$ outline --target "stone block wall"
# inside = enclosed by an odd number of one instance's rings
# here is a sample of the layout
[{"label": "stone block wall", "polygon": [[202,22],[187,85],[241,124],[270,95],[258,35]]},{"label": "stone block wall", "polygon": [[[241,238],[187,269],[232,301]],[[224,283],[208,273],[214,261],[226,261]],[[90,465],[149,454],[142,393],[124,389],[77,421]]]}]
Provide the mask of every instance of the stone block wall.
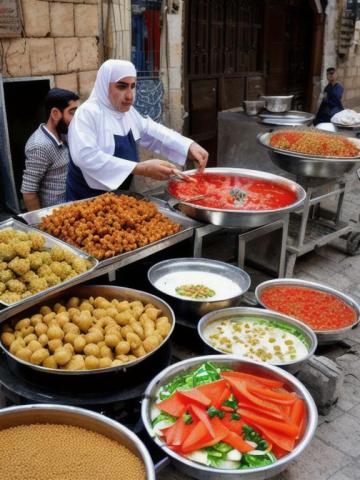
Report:
[{"label": "stone block wall", "polygon": [[24,29],[24,38],[0,38],[1,47],[0,52],[0,73],[5,77],[53,76],[55,86],[72,90],[80,93],[82,99],[86,99],[91,91],[101,59],[99,44],[100,34],[100,14],[98,0],[26,0],[21,0]]}]

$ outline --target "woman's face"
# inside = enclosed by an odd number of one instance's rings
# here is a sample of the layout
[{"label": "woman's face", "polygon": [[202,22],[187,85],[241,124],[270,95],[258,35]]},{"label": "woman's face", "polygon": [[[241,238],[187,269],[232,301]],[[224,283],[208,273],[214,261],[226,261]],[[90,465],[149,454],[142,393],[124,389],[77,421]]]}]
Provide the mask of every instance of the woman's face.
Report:
[{"label": "woman's face", "polygon": [[109,85],[109,90],[108,97],[111,104],[117,111],[121,112],[125,112],[129,110],[132,105],[134,101],[136,82],[136,77],[125,77],[120,80],[116,82],[111,82]]}]

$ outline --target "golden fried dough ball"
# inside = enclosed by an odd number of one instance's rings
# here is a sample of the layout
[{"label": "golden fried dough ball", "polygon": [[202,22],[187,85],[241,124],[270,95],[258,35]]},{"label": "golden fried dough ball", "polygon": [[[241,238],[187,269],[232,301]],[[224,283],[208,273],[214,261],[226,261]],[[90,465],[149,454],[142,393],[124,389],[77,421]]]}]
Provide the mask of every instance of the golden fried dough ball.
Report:
[{"label": "golden fried dough ball", "polygon": [[42,291],[48,288],[48,286],[47,282],[45,278],[40,278],[36,279],[32,279],[29,283],[29,288],[35,293]]},{"label": "golden fried dough ball", "polygon": [[9,245],[5,243],[0,243],[0,259],[1,261],[5,261],[7,262],[13,259],[16,255],[15,249],[14,249],[13,245]]},{"label": "golden fried dough ball", "polygon": [[9,291],[19,293],[23,293],[26,289],[26,287],[24,283],[18,280],[14,279],[7,281],[6,285]]},{"label": "golden fried dough ball", "polygon": [[9,268],[15,273],[20,276],[25,274],[26,273],[30,270],[30,261],[27,259],[20,259],[19,257],[15,257],[8,265]]},{"label": "golden fried dough ball", "polygon": [[3,344],[8,348],[15,339],[15,335],[13,333],[9,332],[3,332],[1,335],[1,340]]},{"label": "golden fried dough ball", "polygon": [[86,366],[85,365],[85,361],[82,355],[77,354],[72,357],[70,361],[66,364],[65,369],[68,370],[85,370]]},{"label": "golden fried dough ball", "polygon": [[38,233],[34,232],[30,232],[28,235],[29,239],[32,243],[32,246],[33,250],[37,251],[43,249],[45,246],[45,240],[44,236]]},{"label": "golden fried dough ball", "polygon": [[8,229],[1,230],[0,233],[0,242],[3,242],[7,244],[10,241],[14,238],[16,234],[15,230],[11,228],[6,228]]},{"label": "golden fried dough ball", "polygon": [[56,369],[58,368],[58,366],[55,359],[53,355],[49,355],[43,362],[43,366],[47,368],[51,368]]},{"label": "golden fried dough ball", "polygon": [[13,292],[6,291],[6,292],[0,295],[0,300],[8,304],[14,303],[20,300],[21,300],[21,295],[17,293]]},{"label": "golden fried dough ball", "polygon": [[1,260],[0,265],[0,271],[6,270],[8,268],[7,266],[7,262],[2,262]]},{"label": "golden fried dough ball", "polygon": [[41,267],[43,263],[42,256],[40,252],[35,251],[35,252],[32,253],[27,257],[30,262],[30,266],[31,270],[36,270],[40,267]]},{"label": "golden fried dough ball", "polygon": [[22,241],[14,243],[12,245],[17,255],[21,257],[26,258],[30,255],[32,246],[32,242],[28,240],[26,241]]},{"label": "golden fried dough ball", "polygon": [[5,283],[1,282],[0,283],[0,294],[1,294],[6,290],[6,286]]},{"label": "golden fried dough ball", "polygon": [[52,261],[52,259],[50,253],[46,251],[42,251],[44,252],[40,252],[43,263],[44,264],[50,265]]},{"label": "golden fried dough ball", "polygon": [[15,276],[13,272],[11,270],[7,269],[7,270],[0,271],[0,281],[4,283],[5,283],[10,280],[14,278],[15,278]]},{"label": "golden fried dough ball", "polygon": [[56,362],[59,366],[63,366],[67,364],[71,359],[72,358],[72,354],[67,348],[63,347],[59,348],[54,352],[54,358]]},{"label": "golden fried dough ball", "polygon": [[34,271],[30,270],[28,271],[19,277],[19,279],[25,283],[29,283],[33,278],[38,278],[38,276]]},{"label": "golden fried dough ball", "polygon": [[65,254],[65,250],[59,246],[56,245],[51,248],[50,252],[49,252],[53,261],[61,262],[64,260]]},{"label": "golden fried dough ball", "polygon": [[45,277],[49,275],[53,274],[53,270],[51,269],[50,265],[46,264],[44,264],[40,266],[37,271],[37,275],[40,277]]}]

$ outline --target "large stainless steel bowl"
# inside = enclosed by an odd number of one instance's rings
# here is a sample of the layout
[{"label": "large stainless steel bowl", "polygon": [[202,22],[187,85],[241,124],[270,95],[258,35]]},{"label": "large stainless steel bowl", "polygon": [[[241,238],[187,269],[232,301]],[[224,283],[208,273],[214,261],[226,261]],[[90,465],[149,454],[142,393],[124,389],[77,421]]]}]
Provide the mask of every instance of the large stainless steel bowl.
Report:
[{"label": "large stainless steel bowl", "polygon": [[[319,345],[327,344],[331,344],[341,340],[351,335],[351,330],[358,325],[360,318],[360,307],[358,303],[350,297],[329,286],[322,284],[310,281],[295,279],[274,279],[262,283],[256,288],[255,292],[256,298],[259,304],[265,308],[269,308],[261,299],[263,293],[268,287],[283,286],[289,286],[309,288],[334,295],[343,301],[356,311],[356,321],[351,325],[345,328],[334,330],[315,330]],[[299,318],[297,320],[302,321]]]},{"label": "large stainless steel bowl", "polygon": [[[242,478],[249,480],[264,480],[275,476],[288,467],[290,463],[300,455],[310,443],[314,435],[317,424],[317,411],[316,406],[309,392],[293,375],[277,367],[241,360],[235,356],[216,355],[192,358],[182,361],[167,368],[160,373],[151,381],[146,390],[141,412],[143,422],[147,431],[154,441],[172,460],[179,469],[194,478],[201,480],[238,480]],[[163,443],[160,438],[154,435],[151,422],[151,408],[156,400],[159,389],[170,381],[176,376],[194,370],[206,361],[219,365],[254,374],[264,374],[270,378],[281,380],[291,391],[295,391],[305,401],[307,414],[307,424],[302,438],[294,450],[271,465],[264,467],[233,471],[221,469],[217,469],[194,462],[174,452]]]},{"label": "large stainless steel bowl", "polygon": [[271,133],[265,133],[257,135],[257,141],[261,146],[266,148],[271,159],[275,164],[284,170],[299,176],[308,177],[333,178],[339,177],[352,170],[360,161],[359,157],[350,158],[348,157],[324,157],[308,155],[276,148],[270,145],[270,141]]},{"label": "large stainless steel bowl", "polygon": [[[242,296],[250,287],[251,280],[248,274],[242,269],[224,262],[202,258],[178,258],[159,262],[150,268],[148,272],[148,279],[152,286],[159,291],[161,296],[173,307],[176,313],[184,318],[189,318],[198,319],[207,313],[216,310],[233,306],[238,304]],[[167,274],[177,272],[196,272],[213,273],[233,281],[237,284],[240,290],[239,294],[235,296],[231,295],[218,300],[211,300],[211,298],[204,300],[197,300],[189,298],[180,298],[174,294],[172,295],[160,289],[156,284],[157,281]]]},{"label": "large stainless steel bowl", "polygon": [[198,324],[198,333],[204,343],[211,352],[226,353],[211,344],[204,334],[204,332],[208,325],[215,321],[234,318],[239,319],[240,320],[235,320],[241,322],[241,317],[248,319],[249,318],[257,319],[258,318],[264,318],[270,321],[274,321],[295,327],[305,336],[307,342],[308,354],[301,359],[290,362],[274,364],[275,365],[281,367],[294,374],[300,371],[303,366],[315,352],[317,345],[317,338],[313,331],[305,324],[288,316],[274,312],[257,308],[245,307],[236,307],[234,308],[229,308],[210,313],[202,317]]},{"label": "large stainless steel bowl", "polygon": [[[213,224],[218,226],[239,228],[244,229],[256,228],[280,219],[285,215],[301,206],[306,196],[306,192],[300,185],[293,181],[283,177],[269,173],[255,170],[234,168],[223,168],[207,168],[204,173],[215,174],[220,174],[232,176],[239,176],[268,181],[276,183],[289,189],[296,193],[296,201],[292,204],[286,207],[270,210],[230,210],[204,207],[194,203],[177,200],[179,210],[183,213],[199,221]],[[196,170],[183,172],[190,175],[196,173]]]},{"label": "large stainless steel bowl", "polygon": [[[28,425],[37,423],[44,424],[49,423],[70,425],[83,428],[103,435],[119,443],[127,448],[143,462],[145,471],[145,476],[146,480],[155,480],[155,472],[153,463],[149,453],[142,441],[132,432],[127,428],[115,421],[101,414],[84,409],[75,407],[61,405],[35,404],[25,405],[0,409],[0,430],[22,425]],[[64,472],[64,478],[70,478],[72,472]],[[56,452],[54,452],[54,461],[56,461]],[[48,476],[51,477],[51,471]]]},{"label": "large stainless steel bowl", "polygon": [[286,96],[263,96],[260,98],[264,99],[265,103],[265,107],[268,111],[276,113],[285,112],[291,109],[291,103],[294,96],[295,95],[288,95]]},{"label": "large stainless steel bowl", "polygon": [[44,296],[36,305],[24,311],[8,321],[14,322],[32,315],[38,313],[40,306],[45,305],[54,304],[62,299],[74,296],[81,298],[86,298],[100,296],[113,299],[114,298],[131,301],[139,300],[145,303],[151,303],[163,312],[164,315],[168,317],[172,326],[168,335],[161,345],[154,350],[135,360],[123,365],[112,367],[102,368],[91,370],[76,370],[54,369],[48,368],[30,363],[20,359],[14,355],[0,342],[0,347],[11,362],[31,369],[39,373],[55,376],[75,377],[74,379],[87,376],[99,376],[104,374],[133,372],[132,375],[135,375],[135,369],[138,367],[143,370],[142,362],[151,360],[156,362],[156,357],[168,342],[175,326],[175,319],[174,312],[168,304],[159,298],[148,293],[124,287],[112,286],[85,285],[74,287],[62,292]]}]

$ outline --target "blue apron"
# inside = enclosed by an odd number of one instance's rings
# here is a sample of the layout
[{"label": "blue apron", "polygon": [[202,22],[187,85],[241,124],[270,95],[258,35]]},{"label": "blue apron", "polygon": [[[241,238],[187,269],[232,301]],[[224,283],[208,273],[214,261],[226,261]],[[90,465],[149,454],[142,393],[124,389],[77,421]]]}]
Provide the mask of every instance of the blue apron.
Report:
[{"label": "blue apron", "polygon": [[[96,196],[105,193],[105,190],[94,189],[89,187],[82,173],[80,168],[75,165],[70,157],[70,160],[66,184],[66,201],[71,201],[84,199]],[[114,135],[115,149],[113,155],[115,157],[137,162],[139,161],[137,152],[136,143],[131,130],[126,136]],[[128,189],[132,179],[132,175],[129,175],[127,179],[121,184],[121,189]]]}]

